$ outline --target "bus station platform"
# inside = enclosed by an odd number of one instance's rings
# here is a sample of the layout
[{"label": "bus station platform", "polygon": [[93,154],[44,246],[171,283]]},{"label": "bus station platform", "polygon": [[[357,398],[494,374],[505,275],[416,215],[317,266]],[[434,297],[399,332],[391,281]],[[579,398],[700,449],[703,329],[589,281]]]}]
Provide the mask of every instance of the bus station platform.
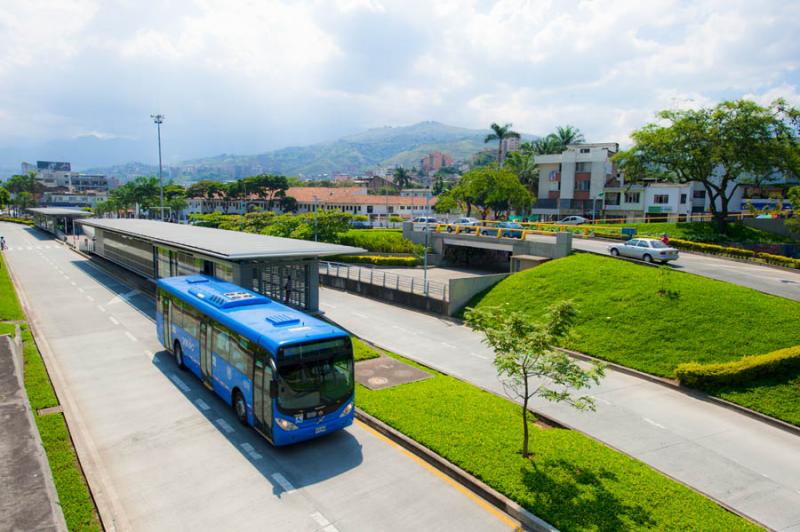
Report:
[{"label": "bus station platform", "polygon": [[74,226],[74,222],[79,219],[89,218],[93,216],[92,213],[78,209],[48,207],[44,208],[31,208],[27,209],[33,216],[35,226],[62,239],[69,235],[75,234],[77,228]]},{"label": "bus station platform", "polygon": [[180,275],[205,274],[242,286],[302,310],[314,313],[319,311],[319,257],[363,252],[360,248],[310,241],[142,219],[94,219],[81,219],[77,223],[81,230],[79,245],[81,251],[99,256],[149,280]]}]

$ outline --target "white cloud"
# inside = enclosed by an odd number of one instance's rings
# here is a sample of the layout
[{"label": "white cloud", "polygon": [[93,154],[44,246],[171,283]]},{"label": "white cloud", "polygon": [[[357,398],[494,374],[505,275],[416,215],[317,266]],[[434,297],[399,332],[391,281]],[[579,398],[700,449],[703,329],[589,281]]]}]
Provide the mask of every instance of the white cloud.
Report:
[{"label": "white cloud", "polygon": [[650,120],[660,108],[711,105],[718,100],[746,96],[765,103],[780,95],[800,105],[800,43],[795,34],[800,22],[800,2],[732,0],[618,0],[602,2],[587,0],[313,0],[176,0],[172,2],[77,0],[70,2],[13,0],[0,13],[0,120],[15,127],[0,127],[0,143],[11,145],[19,139],[45,140],[91,132],[124,139],[152,135],[149,114],[157,110],[168,115],[165,129],[172,156],[199,156],[223,151],[245,153],[336,137],[365,127],[430,119],[479,128],[493,121],[510,121],[519,130],[541,135],[566,122],[581,128],[589,140],[625,142],[631,130]]}]

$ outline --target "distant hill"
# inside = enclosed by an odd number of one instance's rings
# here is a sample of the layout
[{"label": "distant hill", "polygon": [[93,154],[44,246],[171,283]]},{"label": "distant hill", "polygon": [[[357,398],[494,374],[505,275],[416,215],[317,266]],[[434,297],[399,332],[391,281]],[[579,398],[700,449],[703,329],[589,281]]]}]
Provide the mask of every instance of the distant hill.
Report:
[{"label": "distant hill", "polygon": [[[189,179],[212,178],[226,179],[263,172],[276,173],[293,176],[316,177],[338,173],[358,174],[377,167],[418,166],[421,158],[432,151],[439,151],[449,154],[456,160],[468,160],[474,153],[495,145],[482,142],[489,131],[456,127],[432,121],[425,121],[410,126],[374,128],[333,141],[304,146],[284,148],[255,155],[242,155],[222,154],[217,156],[188,160],[172,166],[173,171],[180,168],[179,173]],[[105,171],[111,175],[132,175],[131,168],[134,163],[105,168],[94,168],[95,171]],[[526,139],[533,136],[525,135]]]}]

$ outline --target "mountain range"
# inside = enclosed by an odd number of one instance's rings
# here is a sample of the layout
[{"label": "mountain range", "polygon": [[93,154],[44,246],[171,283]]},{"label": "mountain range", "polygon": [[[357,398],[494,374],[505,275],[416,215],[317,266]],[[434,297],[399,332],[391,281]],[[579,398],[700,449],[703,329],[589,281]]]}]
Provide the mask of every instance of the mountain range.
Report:
[{"label": "mountain range", "polygon": [[[485,144],[484,140],[489,130],[471,129],[447,125],[433,121],[425,121],[408,126],[373,128],[360,133],[345,136],[333,141],[285,148],[253,155],[239,155],[225,154],[209,157],[193,159],[170,165],[166,175],[182,180],[213,179],[227,179],[265,172],[293,176],[318,177],[340,173],[358,174],[371,169],[401,165],[408,168],[419,166],[421,158],[433,151],[445,152],[456,160],[468,160],[480,150],[496,148],[496,143]],[[157,173],[157,166],[136,162],[113,164],[108,158],[125,161],[122,146],[117,143],[105,150],[105,142],[100,139],[79,139],[74,155],[63,147],[59,151],[65,160],[72,161],[75,168],[83,168],[85,172],[100,173],[123,178]],[[94,150],[103,154],[94,164],[86,164]],[[522,135],[526,139],[535,138],[529,135]]]}]

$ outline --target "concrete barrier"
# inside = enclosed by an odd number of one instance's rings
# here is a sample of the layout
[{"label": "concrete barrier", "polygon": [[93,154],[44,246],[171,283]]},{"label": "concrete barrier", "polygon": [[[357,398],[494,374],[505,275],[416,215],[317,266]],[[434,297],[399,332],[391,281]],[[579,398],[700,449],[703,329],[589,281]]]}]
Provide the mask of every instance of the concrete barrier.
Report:
[{"label": "concrete barrier", "polygon": [[480,276],[450,279],[448,292],[449,296],[449,300],[447,308],[447,313],[450,317],[456,314],[478,294],[491,287],[506,278],[510,274],[502,273],[503,274],[484,275]]}]

